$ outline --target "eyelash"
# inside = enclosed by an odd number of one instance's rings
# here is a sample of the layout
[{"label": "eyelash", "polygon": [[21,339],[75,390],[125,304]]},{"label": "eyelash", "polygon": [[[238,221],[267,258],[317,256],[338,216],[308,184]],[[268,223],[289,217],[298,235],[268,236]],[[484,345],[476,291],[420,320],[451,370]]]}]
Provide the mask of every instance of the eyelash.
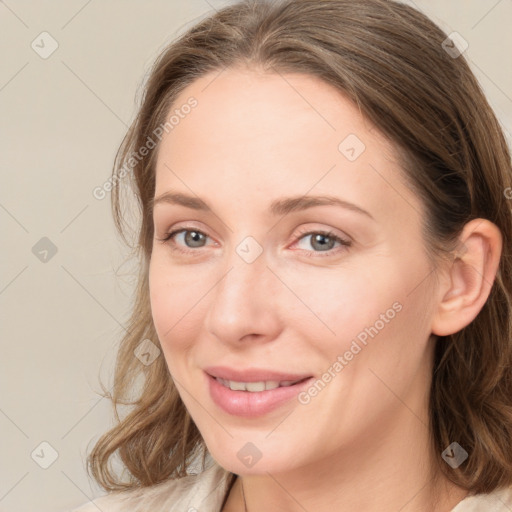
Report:
[{"label": "eyelash", "polygon": [[[306,251],[306,257],[323,257],[332,256],[351,247],[352,242],[341,238],[330,231],[316,230],[313,231],[305,229],[299,232],[297,241],[308,235],[312,235],[319,234],[329,238],[341,244],[338,250],[332,249],[325,251]],[[157,238],[161,243],[168,244],[172,250],[187,254],[197,254],[198,249],[179,249],[170,243],[174,236],[182,232],[190,232],[192,231],[208,237],[205,233],[195,228],[182,227],[169,233],[163,238]]]}]

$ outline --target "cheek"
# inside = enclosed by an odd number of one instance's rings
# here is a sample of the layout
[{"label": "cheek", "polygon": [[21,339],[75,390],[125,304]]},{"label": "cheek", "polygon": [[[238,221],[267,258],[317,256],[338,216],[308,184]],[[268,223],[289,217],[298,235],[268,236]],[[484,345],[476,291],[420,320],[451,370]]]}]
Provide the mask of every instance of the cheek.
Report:
[{"label": "cheek", "polygon": [[[192,338],[191,325],[197,325],[197,319],[193,317],[197,312],[201,295],[205,295],[200,280],[189,278],[186,272],[181,272],[180,268],[173,268],[161,261],[162,257],[157,255],[151,261],[149,272],[149,294],[152,316],[156,331],[164,351],[170,352],[186,349]],[[188,330],[190,335],[184,335]]]},{"label": "cheek", "polygon": [[385,277],[391,275],[367,258],[361,259],[356,264],[341,262],[338,268],[289,269],[279,274],[289,289],[283,298],[287,295],[288,307],[282,310],[284,314],[293,310],[295,319],[288,315],[288,324],[300,326],[304,334],[310,339],[321,338],[326,349],[340,349],[359,332],[379,319],[379,315],[387,311],[400,296],[393,282]]},{"label": "cheek", "polygon": [[164,250],[157,250],[153,255],[149,269],[149,295],[154,326],[170,373],[180,382],[187,382],[192,375],[196,375],[198,355],[204,348],[201,341],[212,335],[205,332],[205,319],[209,310],[213,305],[211,301],[216,283],[223,277],[206,264],[190,265],[181,265],[173,264]]},{"label": "cheek", "polygon": [[413,359],[420,357],[429,334],[429,322],[430,308],[428,298],[431,294],[428,283],[428,267],[417,260],[415,265],[398,258],[394,259],[389,258],[384,261],[360,261],[357,266],[346,266],[327,275],[325,269],[315,275],[295,276],[294,291],[299,297],[304,297],[304,301],[316,315],[309,314],[310,321],[302,326],[302,332],[308,340],[317,340],[316,347],[331,363],[339,356],[349,350],[348,357],[362,362],[382,358],[391,362],[391,366],[408,357]]}]

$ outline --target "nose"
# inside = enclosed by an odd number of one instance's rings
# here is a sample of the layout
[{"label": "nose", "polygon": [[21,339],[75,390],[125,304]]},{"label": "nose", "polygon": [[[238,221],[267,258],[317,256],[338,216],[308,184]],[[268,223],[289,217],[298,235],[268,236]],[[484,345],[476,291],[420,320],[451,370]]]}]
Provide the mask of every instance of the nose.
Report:
[{"label": "nose", "polygon": [[277,338],[282,328],[282,324],[278,314],[281,308],[278,302],[280,295],[277,289],[280,283],[276,276],[269,269],[263,253],[253,263],[247,263],[236,254],[230,259],[226,270],[210,293],[210,303],[205,319],[205,328],[209,334],[215,337],[220,341],[235,347],[240,347],[242,342],[250,340],[266,343]]}]

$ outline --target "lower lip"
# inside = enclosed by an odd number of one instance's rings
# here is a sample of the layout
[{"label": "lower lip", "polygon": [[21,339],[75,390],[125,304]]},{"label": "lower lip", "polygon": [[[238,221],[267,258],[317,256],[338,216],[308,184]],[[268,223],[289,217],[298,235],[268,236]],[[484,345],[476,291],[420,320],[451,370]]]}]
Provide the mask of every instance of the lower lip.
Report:
[{"label": "lower lip", "polygon": [[205,374],[208,380],[210,394],[215,404],[229,414],[248,418],[260,416],[269,413],[298,395],[300,391],[307,387],[313,379],[312,377],[291,386],[279,387],[272,390],[267,390],[259,392],[239,391],[234,391],[218,382],[216,379],[208,374]]}]

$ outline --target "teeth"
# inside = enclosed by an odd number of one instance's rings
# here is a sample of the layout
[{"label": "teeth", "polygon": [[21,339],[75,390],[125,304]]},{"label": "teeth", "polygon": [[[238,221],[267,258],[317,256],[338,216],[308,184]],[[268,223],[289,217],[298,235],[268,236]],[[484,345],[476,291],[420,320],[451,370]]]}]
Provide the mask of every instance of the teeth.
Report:
[{"label": "teeth", "polygon": [[229,381],[229,383],[228,384],[231,390],[239,391],[239,390],[241,391],[245,390],[245,384],[241,382]]},{"label": "teeth", "polygon": [[[245,387],[246,390],[252,392],[260,392],[265,390],[266,386],[265,382],[252,382],[250,383],[246,383],[245,385],[242,383],[236,383],[238,384]],[[231,389],[233,389],[232,386]]]},{"label": "teeth", "polygon": [[270,381],[248,382],[242,382],[230,381],[220,378],[216,378],[216,380],[226,387],[229,387],[231,390],[238,391],[261,392],[262,391],[275,389],[279,387],[283,387],[291,385],[299,381]]}]

